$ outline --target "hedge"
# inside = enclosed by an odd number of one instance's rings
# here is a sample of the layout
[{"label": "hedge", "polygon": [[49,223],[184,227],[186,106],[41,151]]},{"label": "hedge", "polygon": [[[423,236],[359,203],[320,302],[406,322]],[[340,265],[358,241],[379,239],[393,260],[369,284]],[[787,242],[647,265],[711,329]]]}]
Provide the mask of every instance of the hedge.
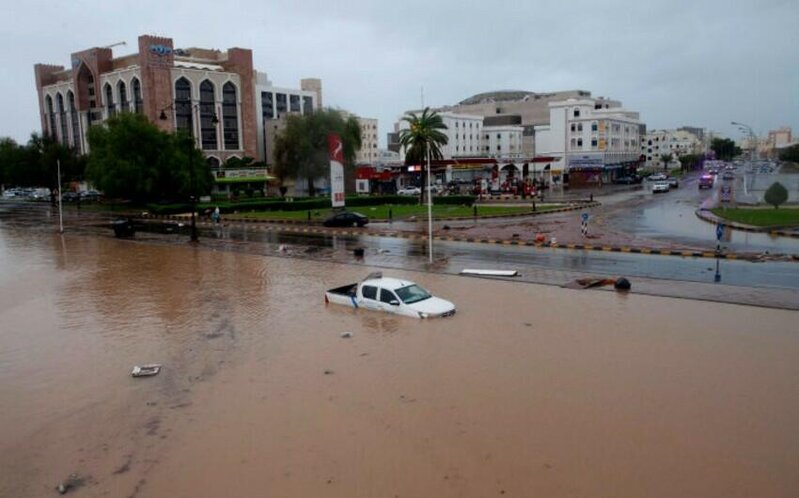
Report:
[{"label": "hedge", "polygon": [[[328,197],[308,198],[296,198],[292,202],[276,197],[266,198],[215,202],[198,204],[198,211],[218,207],[222,213],[231,213],[237,211],[294,211],[324,209],[331,207],[331,201]],[[414,196],[406,196],[393,195],[389,196],[354,196],[346,198],[346,206],[351,207],[358,207],[384,205],[413,205],[418,203],[418,198]],[[173,204],[147,204],[147,210],[153,214],[162,215],[191,212],[191,203],[175,203]],[[462,205],[471,206],[476,200],[476,196],[464,195],[442,196],[434,198],[434,204],[441,205]]]}]

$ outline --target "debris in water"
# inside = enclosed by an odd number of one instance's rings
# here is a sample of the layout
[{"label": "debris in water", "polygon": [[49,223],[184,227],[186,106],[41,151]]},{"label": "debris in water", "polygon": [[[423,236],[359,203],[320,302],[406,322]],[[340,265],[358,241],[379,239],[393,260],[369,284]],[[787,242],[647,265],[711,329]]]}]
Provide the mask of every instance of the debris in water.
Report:
[{"label": "debris in water", "polygon": [[342,338],[351,338],[353,334],[350,332],[344,332],[339,336]]},{"label": "debris in water", "polygon": [[325,370],[324,371],[324,375],[330,375],[334,373],[334,371],[332,370],[327,369]]},{"label": "debris in water", "polygon": [[157,375],[160,371],[162,365],[158,364],[148,364],[140,366],[137,365],[133,367],[131,374],[134,377],[139,377],[152,376]]}]

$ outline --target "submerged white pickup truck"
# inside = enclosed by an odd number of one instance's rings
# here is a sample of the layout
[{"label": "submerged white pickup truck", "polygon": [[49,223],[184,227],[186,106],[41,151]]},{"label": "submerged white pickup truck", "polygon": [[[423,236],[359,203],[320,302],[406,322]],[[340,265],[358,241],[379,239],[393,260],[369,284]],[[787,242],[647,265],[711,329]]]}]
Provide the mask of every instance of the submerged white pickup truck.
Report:
[{"label": "submerged white pickup truck", "polygon": [[363,281],[328,290],[325,294],[325,304],[330,303],[381,311],[418,318],[428,318],[449,316],[454,315],[456,310],[454,304],[443,299],[432,296],[429,292],[411,281],[393,278],[383,277],[381,271],[368,275]]}]

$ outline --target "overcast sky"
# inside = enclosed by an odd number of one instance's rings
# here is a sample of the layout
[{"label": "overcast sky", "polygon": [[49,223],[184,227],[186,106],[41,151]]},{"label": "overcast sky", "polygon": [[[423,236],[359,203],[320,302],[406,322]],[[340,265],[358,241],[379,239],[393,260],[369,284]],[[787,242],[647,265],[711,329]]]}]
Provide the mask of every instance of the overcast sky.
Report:
[{"label": "overcast sky", "polygon": [[384,2],[373,0],[274,0],[234,1],[175,0],[120,2],[112,0],[3,1],[0,7],[0,97],[3,109],[0,134],[24,141],[32,131],[39,131],[33,64],[39,62],[69,66],[69,53],[126,40],[128,45],[114,48],[115,56],[134,52],[139,34],[154,34],[172,37],[176,47],[252,48],[256,69],[266,72],[275,85],[298,87],[300,77],[322,78],[324,104],[379,119],[381,148],[385,146],[385,134],[405,110],[419,107],[422,86],[427,106],[453,104],[477,93],[501,89],[517,89],[538,92],[580,89],[622,101],[626,109],[638,111],[649,129],[690,125],[708,128],[738,139],[740,134],[730,121],[748,123],[760,134],[787,124],[799,135],[799,0],[657,1],[533,1],[411,0]]}]

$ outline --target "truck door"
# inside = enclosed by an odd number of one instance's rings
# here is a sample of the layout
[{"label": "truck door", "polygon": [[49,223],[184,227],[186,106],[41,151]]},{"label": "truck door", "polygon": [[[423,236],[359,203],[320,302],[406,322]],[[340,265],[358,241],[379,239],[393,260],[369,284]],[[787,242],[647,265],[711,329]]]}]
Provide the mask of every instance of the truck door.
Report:
[{"label": "truck door", "polygon": [[[393,291],[386,289],[380,288],[380,302],[379,304],[381,309],[390,313],[399,313],[399,301],[397,297]],[[394,304],[390,304],[393,302]]]},{"label": "truck door", "polygon": [[362,306],[369,309],[381,309],[379,300],[378,299],[378,288],[375,286],[367,285],[363,285],[361,290],[362,298]]}]

